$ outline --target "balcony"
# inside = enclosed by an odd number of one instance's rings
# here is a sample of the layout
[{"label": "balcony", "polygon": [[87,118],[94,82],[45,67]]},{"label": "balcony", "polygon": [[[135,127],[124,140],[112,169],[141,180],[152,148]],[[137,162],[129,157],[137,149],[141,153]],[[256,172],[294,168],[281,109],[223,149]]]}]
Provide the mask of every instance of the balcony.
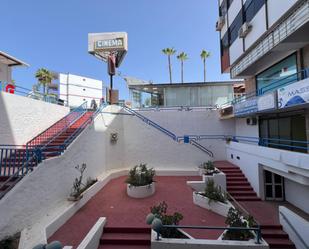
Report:
[{"label": "balcony", "polygon": [[254,115],[258,113],[270,112],[279,111],[284,111],[288,108],[298,108],[303,105],[309,103],[309,99],[306,99],[305,94],[309,88],[309,67],[296,73],[285,77],[273,82],[270,84],[260,89],[253,92],[248,93],[240,97],[234,99],[230,104],[233,105],[234,115],[236,117],[244,117]]}]

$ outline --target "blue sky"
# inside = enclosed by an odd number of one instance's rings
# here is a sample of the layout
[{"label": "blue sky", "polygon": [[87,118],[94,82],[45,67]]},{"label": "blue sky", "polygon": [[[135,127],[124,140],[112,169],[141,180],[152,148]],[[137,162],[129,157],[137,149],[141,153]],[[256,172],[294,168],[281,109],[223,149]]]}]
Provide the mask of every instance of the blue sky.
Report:
[{"label": "blue sky", "polygon": [[[219,33],[215,31],[215,24],[218,15],[217,0],[108,0],[52,0],[48,1],[34,0],[21,1],[17,0],[1,0],[1,17],[2,21],[0,41],[0,49],[30,64],[29,68],[16,68],[13,75],[18,85],[30,88],[36,81],[34,77],[35,71],[39,68],[44,67],[57,72],[67,72],[103,80],[107,85],[109,81],[105,64],[91,56],[87,52],[87,34],[93,32],[103,32],[124,31],[128,32],[129,51],[119,70],[123,74],[159,83],[169,82],[168,73],[167,58],[162,54],[161,50],[166,47],[173,47],[179,52],[185,51],[190,58],[185,63],[185,82],[203,81],[203,71],[202,62],[199,56],[201,50],[205,49],[211,52],[212,56],[207,60],[207,80],[212,81],[225,80],[229,79],[229,74],[220,74],[220,62]],[[124,80],[116,76],[114,86],[119,89],[121,98],[128,98],[128,93]],[[180,64],[176,57],[172,59],[173,67],[173,81],[180,82]]]}]

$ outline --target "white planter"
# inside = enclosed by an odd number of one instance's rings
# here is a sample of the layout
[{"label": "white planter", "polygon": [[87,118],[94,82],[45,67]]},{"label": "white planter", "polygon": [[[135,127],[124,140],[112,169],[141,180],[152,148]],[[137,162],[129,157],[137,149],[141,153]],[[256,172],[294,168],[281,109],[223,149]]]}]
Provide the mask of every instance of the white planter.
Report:
[{"label": "white planter", "polygon": [[205,182],[205,185],[209,179],[212,179],[216,185],[220,186],[223,191],[226,191],[226,176],[223,172],[219,171],[221,172],[216,174],[211,175],[207,175],[203,174],[202,176],[203,178],[203,182]]},{"label": "white planter", "polygon": [[219,240],[196,239],[192,238],[186,239],[172,239],[160,238],[160,240],[157,240],[156,232],[152,230],[151,239],[151,249],[202,249],[200,248],[207,249],[221,249],[225,248],[246,249],[250,248],[255,249],[269,249],[268,244],[261,238],[261,244],[255,244],[255,241],[252,240],[248,241],[233,241],[225,240],[217,239]]},{"label": "white planter", "polygon": [[206,197],[201,195],[197,192],[193,192],[193,203],[201,207],[212,211],[223,216],[227,217],[228,212],[231,207],[233,207],[233,206],[228,200],[227,203],[226,203],[211,201],[209,204],[209,199]]},{"label": "white planter", "polygon": [[154,194],[155,192],[155,184],[154,182],[148,185],[142,186],[135,186],[128,184],[127,185],[127,192],[128,196],[135,198],[143,198],[148,197]]}]

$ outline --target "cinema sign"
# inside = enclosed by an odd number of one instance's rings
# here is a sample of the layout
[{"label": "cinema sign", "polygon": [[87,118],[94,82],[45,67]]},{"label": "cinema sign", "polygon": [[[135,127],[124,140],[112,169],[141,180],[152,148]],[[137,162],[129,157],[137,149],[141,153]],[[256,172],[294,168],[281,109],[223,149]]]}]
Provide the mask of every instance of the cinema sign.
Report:
[{"label": "cinema sign", "polygon": [[124,42],[123,38],[117,38],[113,39],[99,40],[95,41],[94,48],[96,50],[109,50],[120,49],[124,49]]}]

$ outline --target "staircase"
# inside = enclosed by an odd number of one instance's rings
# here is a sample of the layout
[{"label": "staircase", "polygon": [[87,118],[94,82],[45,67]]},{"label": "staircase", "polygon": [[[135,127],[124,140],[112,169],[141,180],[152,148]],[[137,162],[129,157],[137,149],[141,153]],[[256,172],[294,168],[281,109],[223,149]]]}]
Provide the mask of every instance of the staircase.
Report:
[{"label": "staircase", "polygon": [[151,241],[151,229],[143,227],[105,227],[100,241],[99,249],[150,249]]},{"label": "staircase", "polygon": [[96,116],[100,109],[95,112],[91,111],[87,111],[85,103],[84,104],[70,112],[70,113],[47,129],[28,142],[25,146],[14,146],[8,145],[0,146],[0,199],[24,176],[35,167],[43,160],[61,155],[61,154],[87,126],[93,119]]},{"label": "staircase", "polygon": [[[241,204],[244,202],[251,202],[255,201],[259,203],[263,202],[257,195],[253,189],[245,176],[239,167],[228,162],[220,162],[215,164],[215,166],[226,174],[227,187],[227,191],[235,200]],[[283,230],[281,224],[264,224],[259,221],[260,225],[263,239],[269,244],[270,249],[276,248],[281,249],[295,249],[294,244],[289,240],[289,236]],[[254,211],[248,212],[255,217]],[[267,208],[265,208],[265,212],[267,212]]]}]

